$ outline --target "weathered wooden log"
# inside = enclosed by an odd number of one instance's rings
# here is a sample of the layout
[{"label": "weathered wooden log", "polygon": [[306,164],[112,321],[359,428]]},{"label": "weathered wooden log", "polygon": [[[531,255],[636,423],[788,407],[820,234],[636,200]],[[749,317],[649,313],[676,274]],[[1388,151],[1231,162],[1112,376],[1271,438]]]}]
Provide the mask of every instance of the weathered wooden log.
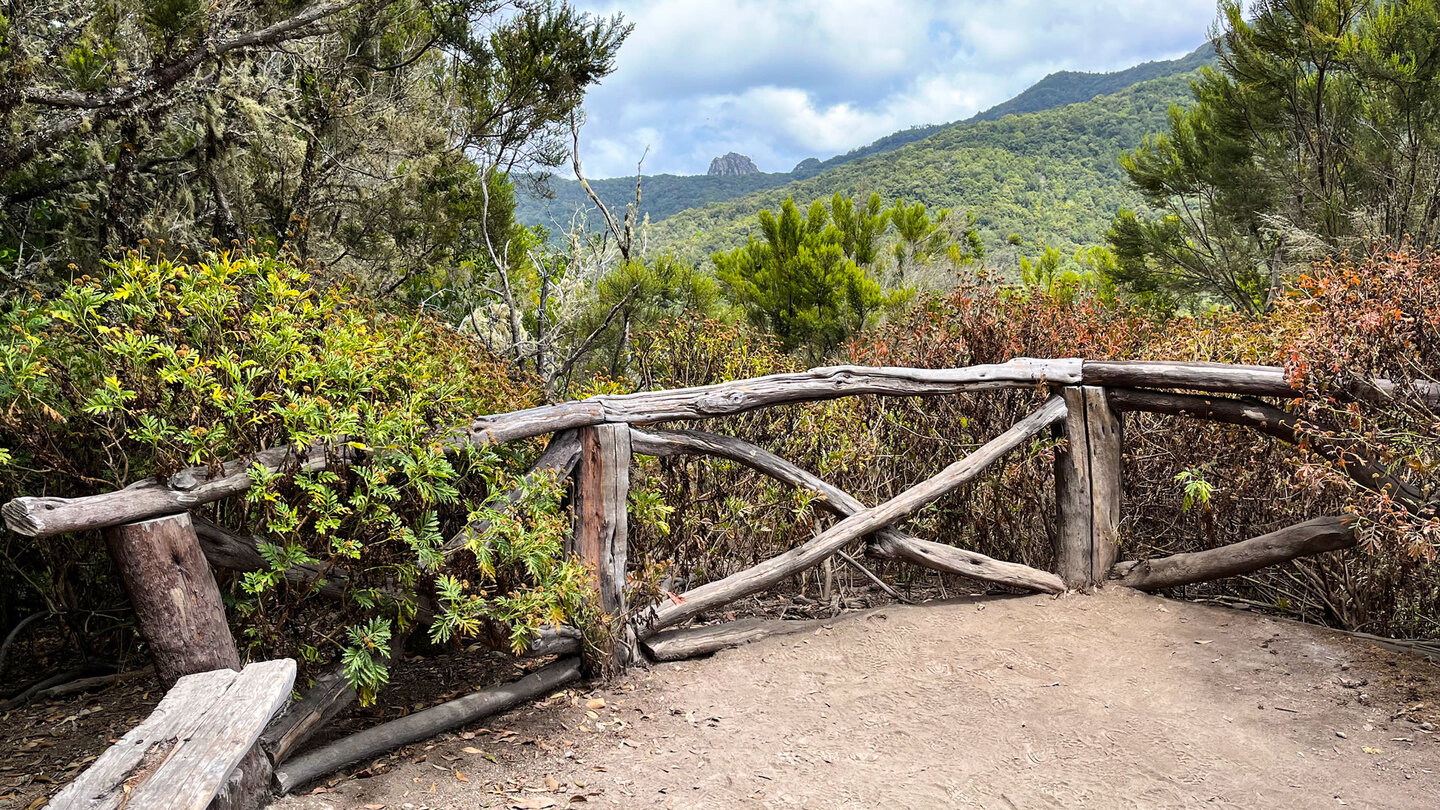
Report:
[{"label": "weathered wooden log", "polygon": [[1404,386],[1387,379],[1361,379],[1350,380],[1342,384],[1344,396],[1355,400],[1376,403],[1390,403],[1399,396],[1410,395],[1424,407],[1431,409],[1440,409],[1440,382],[1421,380],[1414,380]]},{"label": "weathered wooden log", "polygon": [[[638,424],[725,416],[764,407],[858,395],[923,396],[1007,387],[1086,384],[1173,387],[1293,397],[1281,367],[1190,363],[1152,363],[1019,358],[1005,363],[953,369],[922,369],[837,366],[684,389],[603,396],[483,417],[446,439],[453,446],[501,443],[606,423]],[[355,455],[339,438],[329,446],[315,446],[301,453],[287,446],[264,451],[251,458],[227,461],[213,479],[205,468],[187,469],[164,484],[146,480],[120,491],[81,498],[20,497],[0,508],[11,531],[36,537],[109,526],[177,512],[242,492],[250,486],[249,467],[256,462],[274,471],[294,463],[303,469],[325,469],[331,455]],[[1420,382],[1414,386],[1429,398],[1440,402],[1440,385]],[[1366,388],[1383,393],[1395,389],[1387,380],[1374,380]]]},{"label": "weathered wooden log", "polygon": [[104,532],[112,560],[120,574],[135,611],[141,634],[145,638],[160,682],[168,688],[182,676],[221,668],[240,669],[240,658],[225,616],[221,595],[187,513],[113,527]]},{"label": "weathered wooden log", "polygon": [[881,559],[902,560],[921,567],[995,584],[1043,593],[1062,593],[1065,589],[1065,584],[1058,575],[1022,564],[998,560],[976,552],[903,534],[898,538],[892,533],[876,532],[874,541],[867,548],[867,555]]},{"label": "weathered wooden log", "polygon": [[1063,424],[1056,427],[1055,436],[1064,438],[1066,446],[1055,453],[1054,474],[1056,493],[1056,534],[1054,540],[1054,569],[1068,588],[1083,588],[1090,582],[1091,540],[1090,526],[1088,449],[1083,396],[1078,387],[1067,387],[1061,392],[1068,408]]},{"label": "weathered wooden log", "polygon": [[[602,396],[483,417],[448,439],[451,444],[489,445],[608,423],[643,423],[723,416],[765,407],[857,395],[917,396],[1044,384],[1074,384],[1081,379],[1080,359],[1043,360],[1020,358],[1005,363],[954,369],[921,369],[836,366],[684,389]],[[109,526],[182,511],[245,491],[251,485],[247,470],[256,463],[274,471],[295,463],[302,469],[323,469],[327,464],[327,454],[353,453],[339,440],[330,445],[317,445],[300,454],[287,446],[264,451],[250,458],[227,461],[213,479],[204,467],[183,471],[164,484],[146,480],[116,492],[80,498],[21,497],[3,505],[6,524],[17,533],[37,537]]]},{"label": "weathered wooden log", "polygon": [[[567,430],[553,435],[540,457],[525,475],[526,480],[533,482],[541,476],[552,476],[558,479],[568,477],[574,469],[580,457],[580,439],[578,430]],[[482,537],[489,529],[489,521],[477,520],[460,531],[441,548],[442,554],[447,558],[468,546],[473,538]],[[508,491],[500,509],[512,509],[522,496],[521,487],[515,487]]]},{"label": "weathered wooden log", "polygon": [[[261,737],[261,746],[276,766],[285,762],[306,742],[356,699],[357,694],[343,676],[341,666],[337,664],[322,674],[298,701],[293,702],[277,715]],[[529,658],[572,655],[579,653],[582,642],[580,631],[570,627],[546,627],[534,638],[522,656]],[[392,650],[398,650],[402,642],[392,642]]]},{"label": "weathered wooden log", "polygon": [[362,731],[296,757],[275,770],[275,780],[281,792],[286,793],[313,780],[390,750],[510,709],[524,702],[546,695],[565,684],[580,679],[579,659],[569,658],[551,664],[512,683],[478,691],[465,696]]},{"label": "weathered wooden log", "polygon": [[289,445],[264,451],[249,458],[227,461],[213,478],[205,467],[190,468],[173,475],[165,484],[148,478],[114,492],[77,498],[21,497],[7,503],[0,510],[9,529],[23,535],[42,537],[68,532],[98,529],[160,516],[181,513],[201,505],[242,493],[251,487],[250,467],[259,465],[273,472],[283,469],[315,470],[326,468],[330,455],[346,455],[354,451],[342,446],[317,445],[297,454]]},{"label": "weathered wooden log", "polygon": [[1069,588],[1085,588],[1100,584],[1113,564],[1118,553],[1118,532],[1120,517],[1122,437],[1119,417],[1107,403],[1105,389],[1094,386],[1077,386],[1061,389],[1068,409],[1064,429],[1067,447],[1055,456],[1057,531],[1055,539],[1055,570]]},{"label": "weathered wooden log", "polygon": [[1239,575],[1303,556],[1352,547],[1357,543],[1352,524],[1354,518],[1329,516],[1314,519],[1240,542],[1199,552],[1178,553],[1167,557],[1140,561],[1126,561],[1116,564],[1108,576],[1115,583],[1140,590],[1151,591]]},{"label": "weathered wooden log", "polygon": [[532,640],[522,656],[529,658],[572,655],[579,652],[583,642],[582,634],[572,626],[545,627]]},{"label": "weathered wooden log", "polygon": [[1086,385],[1081,388],[1085,403],[1091,510],[1091,584],[1101,584],[1118,557],[1123,486],[1123,417],[1108,404],[1106,388]]},{"label": "weathered wooden log", "polygon": [[603,425],[581,429],[580,434],[581,460],[576,474],[575,501],[575,531],[567,541],[566,552],[579,558],[595,570],[601,606],[606,613],[617,617],[625,611],[624,594],[627,558],[629,471],[631,460],[630,429],[624,425]]},{"label": "weathered wooden log", "polygon": [[665,421],[703,419],[736,414],[766,407],[860,395],[917,396],[1051,384],[1077,384],[1081,378],[1081,360],[1018,358],[1004,363],[951,369],[922,369],[887,367],[835,366],[687,388],[593,397],[589,399],[482,417],[470,426],[465,437],[476,445],[512,441],[561,430],[610,423],[644,424]]},{"label": "weathered wooden log", "polygon": [[81,693],[103,690],[114,684],[141,677],[153,675],[154,671],[152,665],[137,669],[76,679],[40,690],[34,695],[34,699],[45,700]]},{"label": "weathered wooden log", "polygon": [[[54,810],[118,810],[123,807],[151,810],[197,810],[208,807],[240,808],[253,805],[266,781],[243,773],[247,760],[263,771],[265,763],[252,754],[257,739],[269,718],[287,699],[295,677],[295,663],[288,659],[251,664],[240,672],[222,670],[188,675],[177,682],[146,721],[123,737],[47,805]],[[235,788],[249,785],[252,794],[242,796]]]},{"label": "weathered wooden log", "polygon": [[677,661],[709,654],[725,649],[739,646],[774,636],[793,634],[817,629],[829,622],[821,620],[781,620],[743,619],[714,625],[670,629],[653,635],[643,640],[641,644],[654,661]]},{"label": "weathered wooden log", "polygon": [[904,518],[976,477],[991,463],[1063,417],[1066,410],[1062,399],[1056,397],[997,437],[965,458],[950,465],[938,474],[878,506],[855,513],[800,546],[744,571],[685,592],[678,601],[660,606],[652,617],[651,632],[676,624],[707,610],[769,587],[824,560],[848,543]]},{"label": "weathered wooden log", "polygon": [[1158,361],[1099,361],[1087,360],[1083,363],[1081,380],[1085,385],[1162,388],[1178,388],[1229,393],[1274,396],[1294,396],[1296,392],[1287,381],[1284,369],[1278,366],[1256,366],[1218,363]]},{"label": "weathered wooden log", "polygon": [[[833,513],[846,517],[865,510],[866,506],[850,494],[769,451],[737,438],[690,430],[648,432],[632,427],[632,447],[635,453],[662,457],[683,454],[711,455],[735,461],[788,485],[813,491],[821,496],[817,503]],[[867,547],[867,554],[881,559],[904,560],[913,564],[982,581],[1041,592],[1057,593],[1065,590],[1062,581],[1053,574],[1020,564],[1000,561],[979,553],[920,539],[892,526],[875,531]]]},{"label": "weathered wooden log", "polygon": [[294,752],[356,699],[357,694],[345,678],[341,664],[337,664],[317,677],[315,684],[305,691],[299,700],[290,702],[282,708],[264,730],[259,739],[260,745],[267,755],[273,767],[277,767],[289,759]]},{"label": "weathered wooden log", "polygon": [[[1119,410],[1135,410],[1190,417],[1247,427],[1291,444],[1298,444],[1301,421],[1297,417],[1271,405],[1253,401],[1117,388],[1108,391],[1111,404]],[[1319,439],[1310,441],[1309,446],[1323,457],[1333,462],[1355,482],[1366,488],[1383,493],[1415,514],[1430,508],[1419,490],[1368,457],[1356,445]]]}]

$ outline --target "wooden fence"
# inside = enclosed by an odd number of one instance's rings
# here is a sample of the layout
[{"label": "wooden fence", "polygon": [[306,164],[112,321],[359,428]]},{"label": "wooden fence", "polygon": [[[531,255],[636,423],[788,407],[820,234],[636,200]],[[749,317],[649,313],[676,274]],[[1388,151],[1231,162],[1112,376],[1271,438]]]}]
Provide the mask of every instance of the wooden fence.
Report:
[{"label": "wooden fence", "polygon": [[[1225,547],[1158,559],[1117,561],[1125,413],[1142,411],[1243,425],[1283,441],[1297,441],[1297,418],[1254,397],[1296,397],[1279,367],[1189,363],[1020,359],[1000,364],[944,369],[837,366],[691,388],[605,396],[483,417],[448,440],[453,446],[484,445],[554,434],[531,474],[571,476],[575,529],[568,548],[595,569],[599,602],[610,616],[628,617],[616,633],[615,661],[673,660],[808,626],[802,622],[743,622],[717,627],[681,627],[685,622],[807,570],[863,538],[869,554],[1011,588],[1047,593],[1091,589],[1108,581],[1149,590],[1237,575],[1305,555],[1348,547],[1357,542],[1346,518],[1324,516]],[[158,675],[167,687],[194,673],[240,668],[211,567],[254,571],[262,566],[257,541],[190,515],[190,510],[246,491],[255,463],[275,472],[365,462],[337,436],[330,444],[305,448],[279,447],[225,463],[213,476],[205,467],[183,471],[164,482],[148,480],[115,492],[80,498],[22,497],[3,505],[3,516],[11,531],[38,537],[101,528],[134,605]],[[707,455],[732,460],[786,484],[817,492],[819,505],[842,519],[803,545],[632,616],[625,604],[628,472],[633,456]],[[772,453],[737,438],[690,430],[645,430],[641,425],[717,418],[769,407],[861,395],[938,396],[1002,388],[1049,389],[1051,399],[988,443],[885,502],[871,506]],[[302,744],[355,697],[336,669],[271,722],[254,746],[282,792],[394,747],[514,706],[580,677],[577,631],[553,627],[532,640],[529,654],[567,656],[511,685],[484,690],[293,757]],[[912,536],[896,526],[905,518],[980,475],[993,462],[1047,432],[1066,437],[1054,461],[1058,526],[1051,572]],[[1429,508],[1416,490],[1350,445],[1310,444],[1360,483],[1415,511]],[[1355,386],[1343,396],[1384,398],[1395,386],[1381,379]],[[471,525],[444,545],[450,555],[486,527]],[[343,594],[345,572],[330,572],[324,594]],[[286,576],[311,583],[319,572],[299,567]],[[1440,386],[1419,389],[1431,404],[1440,405]]]}]

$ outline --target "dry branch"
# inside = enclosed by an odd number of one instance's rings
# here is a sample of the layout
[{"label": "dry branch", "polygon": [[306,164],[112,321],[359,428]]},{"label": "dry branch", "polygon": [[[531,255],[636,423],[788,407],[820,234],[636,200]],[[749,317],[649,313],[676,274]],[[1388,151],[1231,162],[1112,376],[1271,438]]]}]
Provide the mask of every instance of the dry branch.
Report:
[{"label": "dry branch", "polygon": [[707,610],[769,587],[822,561],[850,542],[885,527],[915,512],[976,477],[991,463],[1064,416],[1066,407],[1058,396],[967,457],[950,465],[938,474],[880,505],[853,514],[801,546],[746,570],[684,593],[678,603],[665,604],[655,612],[651,626],[652,631],[673,625]]},{"label": "dry branch", "polygon": [[715,625],[670,629],[653,635],[640,643],[654,661],[679,661],[758,641],[768,637],[798,633],[820,628],[829,622],[822,620],[778,620],[744,619]]},{"label": "dry branch", "polygon": [[[1211,397],[1118,388],[1109,390],[1110,403],[1119,410],[1140,410],[1179,416],[1187,416],[1251,428],[1291,444],[1300,444],[1299,430],[1303,427],[1300,419],[1276,407],[1258,402],[1219,397]],[[1411,484],[1393,475],[1383,466],[1370,459],[1353,443],[1327,441],[1307,438],[1310,448],[1339,467],[1353,480],[1362,486],[1385,494],[1412,512],[1420,512],[1427,507],[1421,492]]]},{"label": "dry branch", "polygon": [[[812,490],[820,495],[819,505],[844,518],[866,510],[866,505],[848,493],[771,452],[740,439],[698,431],[664,431],[648,432],[632,428],[632,450],[643,455],[670,456],[681,454],[711,455],[732,460],[794,487]],[[921,539],[895,528],[883,528],[871,535],[866,554],[883,559],[902,559],[913,564],[983,581],[1042,592],[1058,593],[1065,589],[1061,580],[1053,574],[1020,564],[999,561],[979,553]]]},{"label": "dry branch", "polygon": [[1151,560],[1121,562],[1111,569],[1110,579],[1120,585],[1150,591],[1239,575],[1303,556],[1352,547],[1357,543],[1350,518],[1329,516],[1314,519],[1240,542],[1200,552],[1182,553]]},{"label": "dry branch", "polygon": [[295,758],[277,769],[275,775],[277,785],[282,793],[357,762],[365,760],[390,750],[510,709],[523,702],[546,695],[564,684],[580,679],[579,659],[569,658],[553,663],[513,683],[477,691],[468,695],[362,731]]}]

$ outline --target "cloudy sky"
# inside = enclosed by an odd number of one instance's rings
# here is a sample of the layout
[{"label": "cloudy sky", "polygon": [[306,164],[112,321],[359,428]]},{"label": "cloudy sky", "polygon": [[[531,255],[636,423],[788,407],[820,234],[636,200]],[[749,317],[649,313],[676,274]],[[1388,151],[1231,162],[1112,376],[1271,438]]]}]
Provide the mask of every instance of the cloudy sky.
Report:
[{"label": "cloudy sky", "polygon": [[588,177],[630,175],[648,145],[645,173],[704,174],[712,157],[733,151],[751,156],[762,171],[787,171],[805,157],[828,158],[909,126],[959,120],[1011,97],[1056,70],[1112,71],[1146,61],[1179,57],[1201,44],[1215,15],[1215,0],[767,0],[574,0],[574,6],[593,13],[622,13],[635,27],[618,58],[617,70],[589,95],[581,152]]}]

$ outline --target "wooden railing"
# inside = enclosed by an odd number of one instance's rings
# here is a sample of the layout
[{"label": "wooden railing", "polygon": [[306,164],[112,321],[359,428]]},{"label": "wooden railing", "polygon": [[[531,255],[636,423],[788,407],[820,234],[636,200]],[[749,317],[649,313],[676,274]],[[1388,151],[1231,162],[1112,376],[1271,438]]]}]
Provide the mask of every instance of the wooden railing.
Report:
[{"label": "wooden railing", "polygon": [[[643,654],[668,661],[792,629],[796,623],[751,622],[718,628],[679,628],[687,620],[799,574],[864,538],[869,554],[1003,586],[1045,593],[1091,589],[1107,581],[1148,590],[1236,575],[1304,555],[1348,547],[1356,542],[1347,518],[1325,516],[1222,548],[1146,561],[1117,561],[1125,412],[1144,411],[1241,425],[1292,443],[1299,427],[1294,417],[1274,405],[1232,395],[1292,398],[1298,396],[1279,367],[1189,363],[1019,359],[999,364],[949,369],[829,367],[690,388],[598,397],[483,417],[448,439],[453,446],[494,444],[554,434],[531,474],[571,476],[575,529],[567,549],[595,568],[599,602],[610,616],[625,617],[613,656],[620,665]],[[251,571],[262,564],[257,541],[189,516],[189,510],[248,490],[253,464],[278,472],[366,462],[336,436],[332,443],[305,448],[279,447],[208,470],[194,467],[162,481],[147,480],[118,491],[81,498],[21,497],[3,505],[4,522],[15,532],[36,537],[103,529],[163,683],[197,672],[239,666],[210,566]],[[999,388],[1050,389],[1051,399],[993,440],[883,503],[871,506],[772,453],[738,438],[690,430],[644,430],[640,426],[729,416],[762,408],[861,395],[896,396],[952,395]],[[625,598],[629,470],[634,456],[708,455],[732,460],[789,485],[817,492],[820,506],[843,518],[804,544],[746,570],[697,587],[645,611],[626,611]],[[1052,572],[912,536],[896,527],[903,519],[980,475],[991,463],[1046,431],[1065,436],[1054,461],[1058,523]],[[287,762],[302,743],[355,697],[337,671],[326,676],[266,730],[260,741],[283,791],[390,748],[484,716],[580,676],[574,658],[566,658],[509,687],[482,692],[343,740]],[[1416,490],[1351,445],[1311,443],[1358,482],[1415,511],[1428,508]],[[554,627],[531,642],[532,655],[572,654],[580,645],[574,629]],[[1357,397],[1388,397],[1395,385],[1378,379],[1343,393]],[[448,541],[444,551],[453,554],[485,526],[472,524]],[[344,571],[331,571],[331,595],[343,593]],[[298,568],[290,577],[311,583],[319,572]],[[1440,388],[1419,390],[1430,403],[1440,405]]]}]

